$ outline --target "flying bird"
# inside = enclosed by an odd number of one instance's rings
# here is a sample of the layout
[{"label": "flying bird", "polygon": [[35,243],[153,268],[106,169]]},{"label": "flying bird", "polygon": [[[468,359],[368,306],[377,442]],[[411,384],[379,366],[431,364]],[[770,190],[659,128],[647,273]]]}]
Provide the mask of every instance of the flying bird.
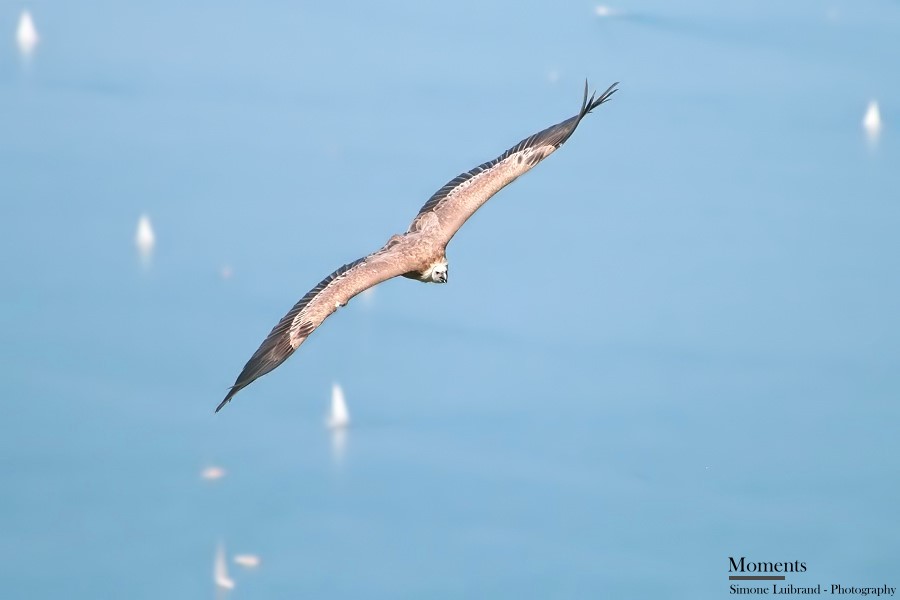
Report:
[{"label": "flying bird", "polygon": [[611,97],[619,83],[614,83],[598,97],[595,93],[588,97],[588,85],[586,81],[581,110],[574,116],[524,139],[499,156],[457,176],[437,191],[421,208],[405,234],[392,236],[382,248],[371,254],[341,267],[329,275],[299,300],[272,330],[246,364],[216,411],[220,410],[242,389],[280,365],[333,313],[358,294],[391,278],[402,276],[427,283],[447,283],[449,273],[445,247],[464,223],[495,194],[558,149],[573,133],[584,117]]}]

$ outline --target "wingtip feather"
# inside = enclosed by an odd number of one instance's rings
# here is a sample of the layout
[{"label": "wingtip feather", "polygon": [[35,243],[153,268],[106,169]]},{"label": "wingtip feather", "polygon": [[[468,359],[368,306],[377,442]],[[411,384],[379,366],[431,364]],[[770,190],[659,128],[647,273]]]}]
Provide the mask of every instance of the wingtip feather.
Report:
[{"label": "wingtip feather", "polygon": [[587,77],[585,80],[584,92],[582,106],[581,111],[580,111],[582,115],[585,114],[585,110],[588,105],[588,97],[589,85]]},{"label": "wingtip feather", "polygon": [[596,92],[592,93],[590,99],[587,98],[587,92],[588,88],[586,79],[585,95],[580,116],[582,118],[594,109],[609,100],[610,98],[618,89],[619,82],[616,82],[611,85],[598,97],[596,97]]},{"label": "wingtip feather", "polygon": [[237,386],[232,386],[229,390],[225,397],[216,408],[214,412],[217,413],[227,404],[231,401],[232,398],[241,388]]}]

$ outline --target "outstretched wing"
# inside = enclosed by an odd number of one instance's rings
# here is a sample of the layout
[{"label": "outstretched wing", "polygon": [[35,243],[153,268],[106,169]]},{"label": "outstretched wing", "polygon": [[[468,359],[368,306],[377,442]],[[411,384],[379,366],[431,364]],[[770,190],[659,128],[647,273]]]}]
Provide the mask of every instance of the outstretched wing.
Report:
[{"label": "outstretched wing", "polygon": [[588,85],[586,81],[582,108],[577,115],[526,138],[493,160],[484,163],[467,172],[458,175],[439,190],[425,203],[410,226],[409,231],[418,231],[424,222],[426,213],[434,213],[438,218],[442,240],[446,244],[473,213],[501,189],[529,170],[560,147],[573,133],[582,119],[595,108],[608,100],[616,90],[616,82],[597,98],[593,94],[588,99]]},{"label": "outstretched wing", "polygon": [[411,262],[403,252],[395,251],[390,244],[377,252],[341,267],[329,275],[297,302],[272,330],[246,364],[222,402],[216,407],[216,413],[230,401],[235,394],[257,379],[273,370],[283,363],[325,319],[359,293],[384,281],[412,270]]}]

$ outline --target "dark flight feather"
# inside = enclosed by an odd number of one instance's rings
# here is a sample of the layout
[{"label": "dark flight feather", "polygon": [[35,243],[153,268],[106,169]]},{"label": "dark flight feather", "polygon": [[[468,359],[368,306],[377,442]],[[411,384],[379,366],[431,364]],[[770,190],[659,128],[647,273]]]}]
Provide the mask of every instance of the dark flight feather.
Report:
[{"label": "dark flight feather", "polygon": [[[239,391],[257,379],[273,370],[285,361],[295,350],[290,341],[290,331],[293,320],[310,304],[314,298],[333,282],[361,263],[366,260],[363,258],[345,265],[330,274],[299,300],[271,331],[264,341],[248,361],[223,400],[217,407],[215,412],[219,412]],[[306,323],[301,325],[296,337],[301,338],[307,337],[314,328],[312,324]]]}]

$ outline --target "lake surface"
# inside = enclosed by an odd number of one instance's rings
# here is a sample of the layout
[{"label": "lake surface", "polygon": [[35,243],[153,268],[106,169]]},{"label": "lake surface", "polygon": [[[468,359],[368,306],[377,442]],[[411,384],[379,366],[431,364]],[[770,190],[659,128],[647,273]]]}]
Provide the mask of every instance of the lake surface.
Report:
[{"label": "lake surface", "polygon": [[[315,4],[165,1],[139,5],[105,2],[30,4],[41,41],[29,60],[19,57],[13,38],[22,5],[0,1],[0,31],[9,34],[0,61],[0,236],[2,397],[0,407],[0,596],[7,598],[213,598],[212,567],[216,544],[263,559],[255,571],[232,565],[233,598],[720,598],[728,595],[728,556],[807,564],[791,584],[900,585],[900,243],[900,77],[900,4],[893,2],[632,2],[601,18],[590,3],[499,2]],[[260,341],[290,306],[326,274],[402,233],[422,203],[447,180],[578,110],[585,77],[599,91],[620,80],[620,92],[585,120],[562,150],[498,195],[463,228],[449,248],[451,282],[442,287],[392,280],[331,318],[283,367],[244,390],[217,416],[212,411]],[[341,445],[323,425],[332,381],[343,385],[353,420]],[[145,212],[156,230],[156,252],[143,262],[134,247],[135,227]],[[876,99],[885,125],[875,141],[860,126],[866,105]],[[216,464],[228,472],[220,481],[203,481],[200,471]]]}]

